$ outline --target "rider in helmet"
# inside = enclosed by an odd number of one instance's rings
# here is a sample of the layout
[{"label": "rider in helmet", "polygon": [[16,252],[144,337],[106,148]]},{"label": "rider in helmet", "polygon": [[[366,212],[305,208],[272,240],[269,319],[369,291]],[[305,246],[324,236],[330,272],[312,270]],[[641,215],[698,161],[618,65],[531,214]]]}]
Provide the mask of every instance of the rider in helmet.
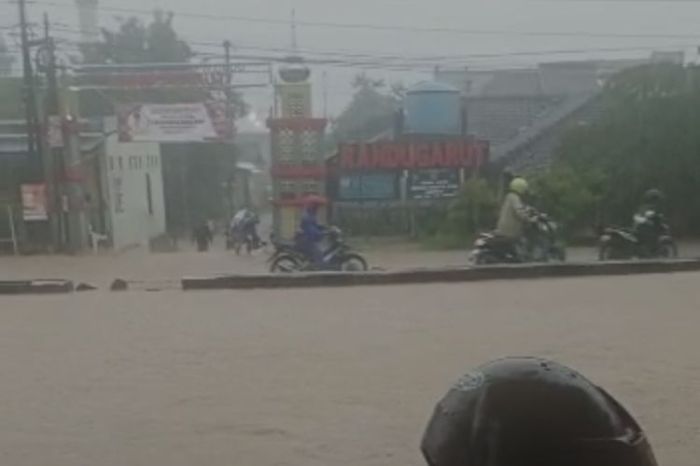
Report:
[{"label": "rider in helmet", "polygon": [[529,186],[527,181],[521,177],[514,177],[509,184],[509,190],[503,202],[500,212],[498,223],[496,229],[496,234],[501,237],[512,243],[514,247],[522,240],[524,231],[524,225],[531,221],[531,217],[523,198],[529,192]]},{"label": "rider in helmet", "polygon": [[634,216],[633,231],[642,244],[652,247],[657,238],[661,234],[662,226],[664,220],[661,211],[661,205],[664,199],[663,193],[659,189],[653,188],[646,191],[642,198],[642,202],[638,210]]},{"label": "rider in helmet", "polygon": [[259,223],[259,217],[254,211],[246,206],[238,211],[233,218],[230,225],[230,229],[232,236],[239,236],[243,238],[248,239],[252,242],[253,248],[257,248],[261,243],[261,241],[257,231],[257,227]]},{"label": "rider in helmet", "polygon": [[639,213],[646,213],[647,211],[651,211],[658,212],[665,197],[660,189],[652,188],[645,192],[642,198],[642,203],[639,209]]},{"label": "rider in helmet", "polygon": [[437,405],[422,440],[421,449],[429,466],[657,466],[654,455],[642,429],[626,409],[606,392],[575,371],[557,363],[537,358],[507,358],[484,365],[474,372],[464,376]]}]

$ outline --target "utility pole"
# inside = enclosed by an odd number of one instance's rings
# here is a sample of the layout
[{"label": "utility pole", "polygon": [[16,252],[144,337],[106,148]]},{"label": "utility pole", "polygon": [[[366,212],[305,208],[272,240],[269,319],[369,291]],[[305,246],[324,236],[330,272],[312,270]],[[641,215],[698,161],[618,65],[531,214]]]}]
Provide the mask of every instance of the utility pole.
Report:
[{"label": "utility pole", "polygon": [[[56,251],[62,250],[66,243],[68,236],[66,228],[67,223],[63,210],[63,198],[62,181],[64,169],[63,149],[52,145],[52,141],[47,136],[47,143],[43,150],[46,155],[45,164],[45,175],[47,183],[48,199],[52,209],[51,223],[52,243]],[[44,125],[47,130],[47,134],[53,130],[52,125],[60,124],[61,138],[65,142],[64,128],[60,105],[59,90],[55,49],[55,43],[50,34],[50,22],[47,14],[44,13],[44,34],[45,60],[47,83],[46,108]]]},{"label": "utility pole", "polygon": [[[230,149],[233,153],[233,147],[232,143],[234,132],[234,113],[233,109],[231,89],[232,83],[231,49],[232,45],[229,40],[225,40],[223,44],[225,53],[225,69],[224,90],[226,102],[226,107],[227,143],[231,145]],[[236,170],[234,164],[233,172],[228,175],[227,186],[227,196],[229,204],[229,216],[233,215],[236,209],[234,196],[232,193],[231,180],[236,181]],[[235,153],[230,154],[235,157]]]},{"label": "utility pole", "polygon": [[26,0],[18,0],[18,7],[20,27],[21,49],[23,65],[23,81],[24,85],[23,94],[25,106],[25,112],[27,136],[28,143],[27,148],[33,167],[31,177],[34,178],[37,172],[41,173],[41,162],[38,157],[36,134],[37,125],[36,106],[36,98],[31,60],[31,56],[26,9]]},{"label": "utility pole", "polygon": [[322,76],[323,84],[323,117],[328,119],[328,89],[329,91],[328,74],[324,69]]},{"label": "utility pole", "polygon": [[226,108],[227,130],[228,132],[227,137],[232,139],[234,128],[233,124],[234,116],[231,91],[232,81],[231,51],[232,45],[230,41],[226,40],[223,44],[225,52],[225,67],[224,90],[226,102]]}]

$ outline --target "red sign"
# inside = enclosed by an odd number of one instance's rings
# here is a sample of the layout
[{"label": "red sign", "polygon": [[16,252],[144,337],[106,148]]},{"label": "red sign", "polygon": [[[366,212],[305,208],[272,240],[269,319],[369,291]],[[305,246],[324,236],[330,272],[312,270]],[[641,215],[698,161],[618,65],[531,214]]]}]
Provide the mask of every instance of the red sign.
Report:
[{"label": "red sign", "polygon": [[488,142],[469,140],[450,140],[448,141],[420,142],[384,142],[365,144],[344,144],[340,146],[339,161],[339,169],[344,170],[401,169],[426,168],[477,168],[488,162],[489,150]]}]

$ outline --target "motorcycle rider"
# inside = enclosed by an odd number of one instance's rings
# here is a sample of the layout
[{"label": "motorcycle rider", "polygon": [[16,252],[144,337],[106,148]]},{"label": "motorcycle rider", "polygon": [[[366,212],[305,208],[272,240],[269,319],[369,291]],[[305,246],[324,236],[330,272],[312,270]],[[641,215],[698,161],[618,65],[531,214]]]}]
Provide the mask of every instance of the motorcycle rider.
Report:
[{"label": "motorcycle rider", "polygon": [[261,241],[257,231],[257,226],[259,222],[258,215],[251,209],[246,206],[238,211],[231,221],[230,230],[233,237],[236,237],[238,233],[242,238],[251,240],[254,248],[256,248],[260,245]]},{"label": "motorcycle rider", "polygon": [[497,226],[495,232],[498,237],[509,243],[516,255],[520,255],[524,246],[524,226],[532,221],[530,211],[522,198],[529,192],[529,184],[523,177],[514,177],[509,185],[509,190],[505,197],[501,208]]},{"label": "motorcycle rider", "polygon": [[307,198],[301,218],[299,230],[297,236],[297,243],[299,248],[312,262],[316,266],[322,265],[324,255],[321,244],[327,230],[327,228],[319,223],[318,218],[318,214],[320,207],[324,204],[324,200],[317,196]]},{"label": "motorcycle rider", "polygon": [[640,243],[649,247],[653,247],[662,229],[663,217],[661,210],[661,204],[665,198],[663,194],[659,189],[653,188],[646,191],[642,197],[642,202],[633,219],[633,232],[638,239]]},{"label": "motorcycle rider", "polygon": [[421,450],[429,466],[658,466],[654,455],[643,430],[627,410],[609,394],[572,369],[551,361],[537,358],[506,358],[485,365],[461,378],[437,405],[422,439]]}]

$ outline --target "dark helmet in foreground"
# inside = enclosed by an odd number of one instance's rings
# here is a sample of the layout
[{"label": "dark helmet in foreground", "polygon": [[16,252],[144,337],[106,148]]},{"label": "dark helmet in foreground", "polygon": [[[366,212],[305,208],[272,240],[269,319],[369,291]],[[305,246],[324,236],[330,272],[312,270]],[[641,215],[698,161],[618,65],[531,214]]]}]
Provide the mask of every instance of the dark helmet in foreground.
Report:
[{"label": "dark helmet in foreground", "polygon": [[536,358],[507,358],[490,363],[463,377],[438,404],[423,437],[421,448],[429,466],[658,466],[643,431],[628,411],[607,393],[573,370],[554,362]]}]

